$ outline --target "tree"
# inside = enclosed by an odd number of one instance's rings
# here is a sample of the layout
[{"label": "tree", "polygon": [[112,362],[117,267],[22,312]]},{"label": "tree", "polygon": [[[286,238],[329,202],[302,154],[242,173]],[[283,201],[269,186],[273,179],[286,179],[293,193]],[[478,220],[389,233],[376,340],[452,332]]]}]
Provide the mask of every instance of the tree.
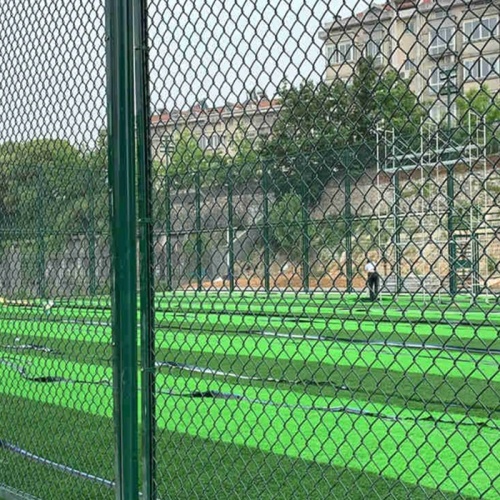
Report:
[{"label": "tree", "polygon": [[85,154],[73,146],[68,141],[43,139],[17,143],[11,142],[0,145],[0,174],[3,178],[2,187],[2,199],[0,207],[0,220],[4,228],[8,228],[28,235],[38,230],[41,223],[47,228],[47,232],[62,234],[77,233],[82,230],[83,216],[87,186],[82,180],[88,177],[85,173],[88,168]]},{"label": "tree", "polygon": [[408,83],[393,71],[380,75],[374,67],[373,60],[362,58],[357,63],[351,86],[337,79],[333,84],[322,82],[318,84],[308,81],[295,88],[286,84],[280,89],[281,110],[273,130],[273,136],[263,143],[262,154],[269,164],[273,188],[278,198],[290,192],[299,193],[310,206],[317,203],[326,185],[333,176],[343,176],[346,169],[353,175],[375,162],[375,130],[379,122],[383,121],[386,127],[393,127],[397,133],[411,137],[418,128],[422,111],[416,96],[411,90]]},{"label": "tree", "polygon": [[209,161],[209,166],[208,177],[216,185],[221,186],[231,182],[233,186],[242,186],[246,185],[250,182],[260,179],[259,173],[262,169],[261,159],[259,154],[260,142],[259,138],[252,139],[246,136],[243,131],[238,130],[232,135],[233,139],[227,146],[227,152],[215,152]]},{"label": "tree", "polygon": [[486,149],[489,154],[495,153],[500,150],[500,96],[492,94],[486,85],[472,89],[457,98],[457,104],[458,118],[457,123],[458,133],[463,139],[471,134],[481,139],[482,134],[484,129],[486,142]]},{"label": "tree", "polygon": [[177,188],[191,189],[195,186],[197,174],[199,176],[201,184],[207,183],[205,177],[209,167],[209,156],[206,151],[202,149],[192,131],[186,128],[181,131],[173,134],[171,147],[170,151],[166,151],[167,157],[166,161],[167,167],[167,175],[170,185]]},{"label": "tree", "polygon": [[275,203],[270,212],[269,217],[271,244],[276,251],[284,251],[291,260],[299,260],[301,253],[301,247],[302,235],[301,231],[302,217],[302,201],[300,197],[293,193],[288,193],[280,200]]},{"label": "tree", "polygon": [[338,111],[345,96],[341,85],[327,85],[323,83],[316,85],[310,81],[306,81],[297,88],[285,84],[279,91],[279,99],[281,103],[280,113],[273,129],[273,135],[263,142],[261,151],[271,180],[271,187],[279,198],[291,192],[299,193],[305,190],[308,204],[316,202],[338,165],[332,157],[331,151],[342,142],[339,132]]}]

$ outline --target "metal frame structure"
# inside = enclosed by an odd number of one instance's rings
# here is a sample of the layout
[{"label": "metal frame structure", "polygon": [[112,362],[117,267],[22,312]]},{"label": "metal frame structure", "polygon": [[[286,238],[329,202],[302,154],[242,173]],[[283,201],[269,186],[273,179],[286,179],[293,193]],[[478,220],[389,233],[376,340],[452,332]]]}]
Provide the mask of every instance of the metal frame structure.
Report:
[{"label": "metal frame structure", "polygon": [[[398,138],[394,129],[385,127],[383,122],[378,122],[375,132],[377,147],[376,159],[377,163],[376,182],[379,199],[377,205],[377,216],[379,251],[382,251],[382,221],[393,220],[393,233],[390,240],[395,249],[396,293],[400,293],[403,288],[403,280],[401,274],[402,251],[405,246],[401,241],[402,216],[400,203],[401,195],[399,172],[410,172],[420,169],[422,187],[424,183],[424,174],[434,170],[439,177],[439,167],[444,167],[447,189],[445,207],[440,195],[435,198],[435,209],[431,211],[439,220],[446,209],[447,217],[447,238],[443,240],[433,240],[435,244],[445,243],[448,247],[448,261],[451,269],[449,287],[449,293],[454,296],[457,292],[456,231],[453,222],[457,215],[454,191],[454,166],[466,163],[471,170],[481,161],[483,178],[487,179],[486,168],[487,160],[485,152],[486,140],[486,127],[484,118],[470,111],[467,118],[467,140],[462,143],[454,142],[451,137],[441,138],[439,124],[421,119],[419,142],[420,146],[418,152],[411,149],[402,138]],[[392,193],[392,201],[390,211],[382,214],[382,191],[380,178],[382,173],[391,175],[390,185]],[[475,268],[471,271],[472,280],[470,293],[473,297],[479,295],[480,287],[479,258],[471,258]],[[469,213],[469,228],[476,248],[476,232],[484,219],[484,215],[474,215],[475,211],[472,204]],[[422,198],[420,210],[410,214],[414,217],[420,217],[424,222],[431,213]],[[469,175],[469,197],[473,191],[472,175]],[[485,190],[484,205],[480,213],[484,214],[487,204],[487,195]],[[384,189],[384,198],[387,200],[388,190]],[[478,121],[474,125],[474,116]],[[442,286],[438,286],[441,295]],[[443,274],[439,268],[439,276]]]}]

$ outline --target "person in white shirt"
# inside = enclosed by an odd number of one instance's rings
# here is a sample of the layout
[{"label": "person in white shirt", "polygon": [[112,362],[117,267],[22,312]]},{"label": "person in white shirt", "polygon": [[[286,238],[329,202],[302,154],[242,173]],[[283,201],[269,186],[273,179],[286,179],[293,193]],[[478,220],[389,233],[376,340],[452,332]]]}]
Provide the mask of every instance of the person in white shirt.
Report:
[{"label": "person in white shirt", "polygon": [[367,264],[365,266],[365,270],[367,273],[367,286],[369,290],[370,294],[370,300],[373,301],[377,299],[379,291],[379,276],[377,272],[375,264],[372,260],[368,258]]}]

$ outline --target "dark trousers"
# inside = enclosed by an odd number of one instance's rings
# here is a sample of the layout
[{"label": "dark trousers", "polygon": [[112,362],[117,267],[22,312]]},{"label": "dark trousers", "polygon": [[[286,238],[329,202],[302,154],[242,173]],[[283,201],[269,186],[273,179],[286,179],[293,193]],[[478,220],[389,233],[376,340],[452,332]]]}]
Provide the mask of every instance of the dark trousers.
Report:
[{"label": "dark trousers", "polygon": [[374,273],[370,273],[368,274],[367,285],[369,289],[370,293],[370,300],[374,301],[377,297],[379,292],[379,276],[376,272]]}]

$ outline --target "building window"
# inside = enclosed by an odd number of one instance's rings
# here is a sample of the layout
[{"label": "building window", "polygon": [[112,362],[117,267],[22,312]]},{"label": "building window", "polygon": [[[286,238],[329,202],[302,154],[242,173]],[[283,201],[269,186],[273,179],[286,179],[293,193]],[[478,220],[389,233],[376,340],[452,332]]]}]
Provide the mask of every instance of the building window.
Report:
[{"label": "building window", "polygon": [[200,148],[200,149],[205,150],[208,146],[208,139],[205,135],[201,135],[199,139],[198,144]]},{"label": "building window", "polygon": [[214,149],[215,150],[224,145],[224,136],[215,133],[211,135],[209,142],[210,148]]},{"label": "building window", "polygon": [[417,32],[417,25],[416,20],[409,20],[407,23],[406,28],[407,32],[412,34],[416,34]]},{"label": "building window", "polygon": [[491,56],[474,59],[466,59],[463,61],[464,69],[464,80],[482,80],[499,76],[500,72],[500,59],[496,56]]},{"label": "building window", "polygon": [[485,40],[499,35],[499,31],[498,16],[494,16],[488,18],[465,21],[463,26],[464,36],[469,41],[474,41]]},{"label": "building window", "polygon": [[383,50],[382,51],[383,43],[383,37],[381,32],[377,31],[372,33],[370,40],[366,43],[365,55],[370,58],[372,58],[375,65],[379,65],[382,64]]},{"label": "building window", "polygon": [[333,59],[332,60],[335,50],[335,46],[330,44],[326,46],[325,51],[325,56],[327,60],[328,64],[330,64],[331,63]]},{"label": "building window", "polygon": [[407,59],[404,64],[403,68],[403,78],[409,78],[412,74],[413,73],[417,71],[417,66],[413,60],[411,59]]},{"label": "building window", "polygon": [[457,119],[457,106],[455,102],[451,104],[450,108],[449,108],[441,102],[437,102],[430,108],[429,112],[429,116],[432,121],[436,124],[438,124],[448,118],[448,111],[451,118],[452,123],[455,123]]},{"label": "building window", "polygon": [[432,121],[436,123],[439,123],[444,113],[444,108],[443,106],[439,104],[440,105],[435,105],[430,108],[429,115]]},{"label": "building window", "polygon": [[430,36],[429,53],[433,55],[439,54],[447,50],[454,50],[455,46],[455,28],[452,26],[442,26],[435,28],[431,28],[430,32]]},{"label": "building window", "polygon": [[429,79],[429,86],[434,92],[438,93],[442,91],[447,89],[449,84],[453,91],[456,91],[457,81],[457,75],[454,71],[449,77],[447,73],[451,69],[447,68],[436,68],[430,70]]},{"label": "building window", "polygon": [[209,140],[210,147],[213,149],[217,149],[219,145],[219,136],[216,134],[212,134]]},{"label": "building window", "polygon": [[413,60],[411,59],[407,59],[405,62],[404,68],[405,72],[409,72],[408,73],[417,69],[417,67]]},{"label": "building window", "polygon": [[337,44],[336,49],[333,53],[332,60],[333,64],[340,64],[346,62],[350,62],[354,61],[354,47],[352,42],[343,42]]}]

